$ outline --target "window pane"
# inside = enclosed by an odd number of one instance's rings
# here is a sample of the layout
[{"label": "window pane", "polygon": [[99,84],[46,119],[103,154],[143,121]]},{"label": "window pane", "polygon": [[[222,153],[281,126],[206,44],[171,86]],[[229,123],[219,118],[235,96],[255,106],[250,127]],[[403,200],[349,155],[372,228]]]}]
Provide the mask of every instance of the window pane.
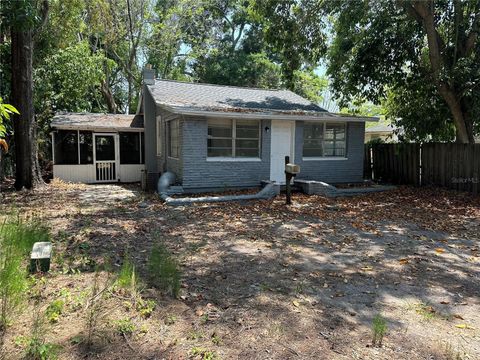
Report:
[{"label": "window pane", "polygon": [[79,139],[80,145],[80,163],[83,164],[93,164],[93,139],[92,132],[80,131],[80,135]]},{"label": "window pane", "polygon": [[259,157],[259,141],[257,140],[236,140],[236,146],[235,153],[236,157]]},{"label": "window pane", "polygon": [[209,148],[232,148],[232,140],[228,139],[208,139],[207,142]]},{"label": "window pane", "polygon": [[322,143],[323,139],[323,133],[324,123],[309,123],[305,123],[304,128],[304,133],[303,156],[306,157],[319,157],[323,156],[323,147]]},{"label": "window pane", "polygon": [[120,142],[120,164],[139,164],[141,160],[140,157],[140,134],[135,132],[119,132]]},{"label": "window pane", "polygon": [[169,154],[169,156],[174,158],[178,158],[179,154],[179,121],[177,120],[173,120],[168,122]]},{"label": "window pane", "polygon": [[325,156],[345,156],[345,142],[343,141],[338,141],[328,140],[330,141],[325,141]]},{"label": "window pane", "polygon": [[238,120],[236,122],[236,138],[249,138],[258,139],[259,137],[259,121]]},{"label": "window pane", "polygon": [[323,152],[322,141],[320,140],[304,140],[304,143],[303,156],[308,157],[318,157],[323,156]]},{"label": "window pane", "polygon": [[70,131],[60,130],[55,133],[54,140],[55,164],[78,164],[78,154],[77,131]]},{"label": "window pane", "polygon": [[210,157],[232,157],[232,149],[230,148],[208,148],[208,151],[207,156]]},{"label": "window pane", "polygon": [[327,122],[326,126],[326,130],[325,139],[334,139],[341,140],[345,139],[345,125],[343,124],[328,124]]},{"label": "window pane", "polygon": [[211,137],[222,137],[231,138],[232,136],[232,122],[229,120],[209,120],[208,123],[208,136]]},{"label": "window pane", "polygon": [[323,137],[323,123],[305,123],[304,130],[304,139],[322,139]]}]

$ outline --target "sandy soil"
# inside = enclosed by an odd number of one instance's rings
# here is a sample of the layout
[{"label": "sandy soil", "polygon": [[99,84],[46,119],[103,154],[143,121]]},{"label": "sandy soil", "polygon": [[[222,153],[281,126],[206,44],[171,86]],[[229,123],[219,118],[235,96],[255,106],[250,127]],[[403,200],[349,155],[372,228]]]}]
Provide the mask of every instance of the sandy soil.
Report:
[{"label": "sandy soil", "polygon": [[[480,359],[480,287],[479,278],[480,198],[436,189],[418,189],[405,187],[389,192],[342,199],[328,199],[317,196],[294,195],[293,205],[286,207],[280,197],[270,201],[177,207],[166,207],[153,195],[146,195],[134,186],[85,186],[56,183],[34,192],[5,192],[1,198],[1,213],[35,214],[47,221],[52,231],[56,255],[42,295],[42,310],[55,299],[63,298],[67,304],[57,323],[45,325],[47,341],[60,346],[60,359],[350,359]],[[105,301],[100,319],[102,331],[93,348],[86,350],[77,340],[85,331],[85,321],[95,265],[109,262],[117,272],[128,253],[143,277],[150,248],[160,240],[166,245],[181,265],[183,283],[178,300],[145,285],[141,296],[157,301],[156,309],[148,319],[127,306],[121,293],[113,293]],[[18,316],[5,335],[3,355],[7,359],[21,358],[24,351],[21,338],[30,336],[33,300],[27,309]],[[372,319],[379,313],[387,320],[388,330],[381,347],[372,345]],[[129,319],[136,325],[132,335],[120,336],[114,325],[121,319]],[[104,271],[101,282],[110,276]]]}]

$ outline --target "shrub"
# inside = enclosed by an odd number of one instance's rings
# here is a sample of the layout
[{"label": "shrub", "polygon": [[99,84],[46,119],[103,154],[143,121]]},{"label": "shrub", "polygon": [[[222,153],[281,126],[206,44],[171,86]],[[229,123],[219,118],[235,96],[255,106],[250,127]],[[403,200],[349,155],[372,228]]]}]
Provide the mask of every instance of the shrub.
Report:
[{"label": "shrub", "polygon": [[151,284],[165,291],[175,297],[178,297],[180,289],[180,272],[176,261],[171,256],[166,248],[163,244],[159,244],[152,249],[148,262],[148,271]]},{"label": "shrub", "polygon": [[28,285],[26,267],[24,263],[34,243],[40,241],[49,241],[49,233],[47,227],[37,220],[33,220],[25,221],[19,218],[8,218],[0,227],[0,330],[4,330],[14,312],[19,309],[25,297]]}]

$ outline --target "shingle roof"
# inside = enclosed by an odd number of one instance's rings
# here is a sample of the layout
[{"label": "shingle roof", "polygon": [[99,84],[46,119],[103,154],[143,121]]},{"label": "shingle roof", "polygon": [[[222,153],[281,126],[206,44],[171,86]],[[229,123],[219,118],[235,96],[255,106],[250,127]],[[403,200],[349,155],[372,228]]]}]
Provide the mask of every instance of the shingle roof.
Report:
[{"label": "shingle roof", "polygon": [[192,83],[164,80],[156,80],[154,85],[147,85],[156,103],[178,108],[187,108],[193,110],[218,111],[240,111],[244,112],[253,111],[276,111],[289,113],[296,112],[301,112],[326,113],[326,110],[296,94],[287,90],[268,90],[264,89],[217,85],[197,83]]},{"label": "shingle roof", "polygon": [[394,129],[395,131],[395,127],[393,125],[389,124],[380,124],[378,125],[369,127],[365,129],[365,132],[369,133],[374,132],[393,132]]},{"label": "shingle roof", "polygon": [[62,113],[54,116],[51,123],[52,127],[77,129],[96,128],[116,129],[127,128],[131,128],[140,129],[144,127],[143,122],[143,115],[137,115],[115,114],[91,113]]}]

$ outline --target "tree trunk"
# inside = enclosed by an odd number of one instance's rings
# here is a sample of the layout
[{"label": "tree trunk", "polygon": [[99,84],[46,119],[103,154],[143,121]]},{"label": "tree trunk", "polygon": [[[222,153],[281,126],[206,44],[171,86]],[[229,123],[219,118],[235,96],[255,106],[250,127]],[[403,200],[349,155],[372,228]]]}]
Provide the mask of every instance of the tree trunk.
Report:
[{"label": "tree trunk", "polygon": [[440,94],[446,102],[451,112],[453,119],[456,131],[456,142],[461,143],[474,143],[473,130],[467,128],[466,114],[459,101],[455,93],[445,85],[440,82],[437,86]]},{"label": "tree trunk", "polygon": [[18,31],[12,30],[11,36],[12,68],[12,103],[18,110],[21,114],[13,116],[15,147],[16,174],[15,188],[18,190],[24,188],[31,189],[36,186],[43,183],[40,173],[37,154],[36,131],[36,123],[34,114],[33,97],[32,60],[33,47],[32,30]]},{"label": "tree trunk", "polygon": [[427,1],[401,2],[402,5],[406,7],[407,12],[415,18],[425,29],[428,43],[429,57],[433,78],[440,95],[446,103],[452,115],[456,131],[456,141],[460,143],[474,143],[473,128],[469,125],[467,109],[461,104],[461,95],[456,91],[454,86],[441,79],[442,70],[445,65],[445,44],[441,36],[436,27],[434,9],[434,1]]},{"label": "tree trunk", "polygon": [[101,85],[101,91],[104,98],[106,102],[109,113],[117,114],[118,108],[113,95],[110,88],[107,83],[107,81],[103,81]]},{"label": "tree trunk", "polygon": [[0,147],[0,192],[1,190],[1,183],[3,182],[5,175],[4,177],[4,172],[3,167],[4,169],[3,158],[3,151]]}]

